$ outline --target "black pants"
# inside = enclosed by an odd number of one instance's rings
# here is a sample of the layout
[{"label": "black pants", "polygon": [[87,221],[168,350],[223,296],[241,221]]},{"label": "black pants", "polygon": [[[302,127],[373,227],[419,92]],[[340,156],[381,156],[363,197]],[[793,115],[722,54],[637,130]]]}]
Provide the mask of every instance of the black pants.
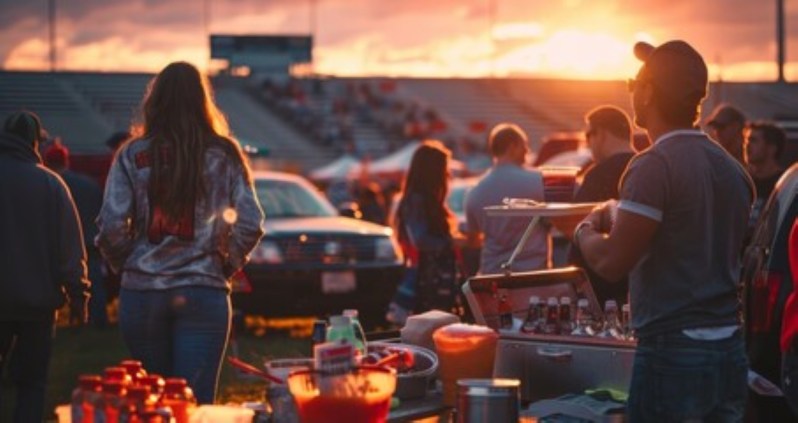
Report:
[{"label": "black pants", "polygon": [[8,374],[13,382],[16,392],[16,403],[12,420],[17,423],[42,422],[44,417],[45,394],[54,329],[53,315],[47,319],[36,321],[0,321],[0,369],[7,369]]}]

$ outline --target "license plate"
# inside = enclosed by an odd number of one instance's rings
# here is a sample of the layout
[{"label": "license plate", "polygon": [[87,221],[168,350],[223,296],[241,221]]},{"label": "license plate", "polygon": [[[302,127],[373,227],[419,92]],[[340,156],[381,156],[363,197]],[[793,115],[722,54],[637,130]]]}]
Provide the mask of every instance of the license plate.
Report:
[{"label": "license plate", "polygon": [[322,272],[322,292],[325,294],[339,294],[351,292],[356,289],[356,279],[354,271],[344,271],[342,272]]}]

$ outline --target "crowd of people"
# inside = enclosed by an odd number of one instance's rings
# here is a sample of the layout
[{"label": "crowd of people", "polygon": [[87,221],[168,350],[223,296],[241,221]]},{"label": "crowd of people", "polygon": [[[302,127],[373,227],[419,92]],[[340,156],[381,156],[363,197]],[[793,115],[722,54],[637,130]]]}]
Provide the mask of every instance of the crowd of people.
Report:
[{"label": "crowd of people", "polygon": [[[69,170],[69,151],[58,142],[39,153],[43,124],[33,112],[18,112],[6,118],[0,138],[0,259],[0,364],[8,366],[17,389],[16,422],[41,421],[55,313],[67,302],[72,321],[106,324],[104,291],[89,285],[102,286],[102,262],[121,277],[119,327],[130,355],[158,374],[187,378],[200,402],[212,404],[230,331],[230,277],[245,264],[263,234],[264,217],[255,194],[248,161],[213,102],[209,82],[190,64],[176,61],[162,70],[152,81],[142,103],[142,117],[132,138],[119,145],[102,194],[97,184]],[[741,110],[727,104],[718,107],[700,129],[699,111],[708,89],[708,71],[702,56],[684,41],[671,41],[658,46],[638,42],[634,52],[643,64],[629,85],[634,113],[632,120],[618,107],[603,105],[585,113],[585,139],[594,159],[572,201],[602,203],[579,223],[555,219],[536,227],[514,264],[513,271],[533,271],[552,267],[552,226],[572,240],[569,261],[586,268],[598,298],[630,303],[637,343],[627,411],[631,422],[706,420],[743,422],[747,399],[748,360],[744,341],[740,287],[741,254],[764,202],[784,169],[778,163],[787,139],[778,125],[762,121],[748,122]],[[388,319],[400,325],[410,314],[437,309],[463,314],[459,285],[463,280],[460,247],[481,247],[480,274],[500,273],[528,225],[526,218],[488,219],[483,209],[508,197],[546,201],[546,186],[540,169],[526,167],[530,153],[528,136],[514,123],[501,123],[490,130],[485,147],[493,164],[465,198],[466,230],[461,234],[447,202],[452,152],[442,141],[426,140],[415,151],[393,214],[376,186],[363,186],[361,212],[371,220],[391,224],[406,258],[406,273],[388,309]],[[300,86],[290,84],[284,89],[270,84],[264,89],[326,143],[348,142],[347,120],[367,118],[401,131],[407,139],[432,138],[446,126],[435,111],[401,106],[365,86],[350,85],[343,96],[333,101],[334,128],[316,119]],[[645,130],[652,144],[641,151],[635,150],[632,123]]]}]

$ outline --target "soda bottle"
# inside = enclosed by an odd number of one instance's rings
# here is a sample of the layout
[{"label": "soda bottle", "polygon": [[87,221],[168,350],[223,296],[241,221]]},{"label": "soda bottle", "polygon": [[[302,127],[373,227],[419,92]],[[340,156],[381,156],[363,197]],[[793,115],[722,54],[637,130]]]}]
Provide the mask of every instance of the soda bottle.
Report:
[{"label": "soda bottle", "polygon": [[122,367],[107,367],[104,372],[104,379],[109,380],[120,381],[124,387],[126,387],[132,384],[132,377],[128,373],[126,369]]},{"label": "soda bottle", "polygon": [[358,319],[358,310],[354,309],[348,309],[343,311],[343,316],[349,317],[352,323],[353,331],[355,334],[355,340],[354,345],[356,350],[360,353],[360,357],[364,357],[368,354],[367,347],[367,343],[364,330]]},{"label": "soda bottle", "polygon": [[522,327],[521,331],[525,333],[534,333],[538,332],[538,327],[541,316],[539,315],[540,311],[540,297],[534,295],[529,298],[527,315]]},{"label": "soda bottle", "polygon": [[547,303],[547,309],[546,320],[544,328],[544,334],[559,334],[559,303],[556,297],[549,297]]},{"label": "soda bottle", "polygon": [[119,367],[121,367],[125,369],[127,373],[131,377],[133,384],[138,383],[139,379],[147,375],[146,369],[145,371],[141,362],[136,360],[125,360],[120,363]]},{"label": "soda bottle", "polygon": [[154,374],[149,374],[139,380],[139,384],[143,386],[147,386],[150,388],[150,392],[158,398],[162,395],[164,390],[165,384],[165,380],[160,375]]},{"label": "soda bottle", "polygon": [[576,320],[576,325],[574,329],[571,333],[574,336],[594,336],[595,332],[593,328],[593,320],[592,315],[589,309],[588,299],[582,298],[577,301]]},{"label": "soda bottle", "polygon": [[171,408],[176,423],[189,423],[189,417],[197,403],[192,390],[187,384],[187,380],[180,378],[170,378],[166,380],[164,392],[160,401],[160,405]]},{"label": "soda bottle", "polygon": [[565,335],[571,334],[574,328],[573,318],[571,304],[571,298],[563,296],[560,300],[559,316],[560,318],[560,329],[559,333]]},{"label": "soda bottle", "polygon": [[607,300],[605,303],[604,316],[605,320],[601,332],[596,336],[604,338],[620,339],[622,338],[617,305],[616,300]]},{"label": "soda bottle", "polygon": [[513,315],[511,306],[507,298],[506,294],[502,294],[500,298],[498,309],[501,329],[510,330],[513,328]]},{"label": "soda bottle", "polygon": [[622,330],[623,338],[629,340],[634,340],[634,336],[631,324],[631,310],[630,305],[631,304],[627,303],[622,305]]},{"label": "soda bottle", "polygon": [[97,396],[102,390],[102,378],[97,375],[81,375],[78,379],[78,387],[72,392],[71,401],[71,421],[77,423],[94,423],[94,408],[91,395]]},{"label": "soda bottle", "polygon": [[[119,419],[120,423],[151,423],[152,417],[145,417],[145,413],[155,410],[157,405],[157,398],[151,392],[149,386],[140,386],[134,386],[128,389],[126,398],[121,407]],[[150,420],[145,420],[147,418]]]},{"label": "soda bottle", "polygon": [[119,380],[106,380],[103,383],[103,403],[104,419],[102,423],[119,423],[120,412],[125,400],[126,392],[126,387],[123,381]]}]

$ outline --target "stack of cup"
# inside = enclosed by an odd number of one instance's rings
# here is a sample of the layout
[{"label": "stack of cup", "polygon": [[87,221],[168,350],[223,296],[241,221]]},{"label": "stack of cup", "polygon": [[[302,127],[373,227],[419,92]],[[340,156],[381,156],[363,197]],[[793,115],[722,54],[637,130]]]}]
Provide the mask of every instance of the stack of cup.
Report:
[{"label": "stack of cup", "polygon": [[454,406],[456,401],[457,383],[458,379],[483,379],[492,377],[498,334],[488,327],[458,323],[445,326],[435,331],[433,337],[439,360],[439,375],[443,385],[444,403],[449,406]]}]

